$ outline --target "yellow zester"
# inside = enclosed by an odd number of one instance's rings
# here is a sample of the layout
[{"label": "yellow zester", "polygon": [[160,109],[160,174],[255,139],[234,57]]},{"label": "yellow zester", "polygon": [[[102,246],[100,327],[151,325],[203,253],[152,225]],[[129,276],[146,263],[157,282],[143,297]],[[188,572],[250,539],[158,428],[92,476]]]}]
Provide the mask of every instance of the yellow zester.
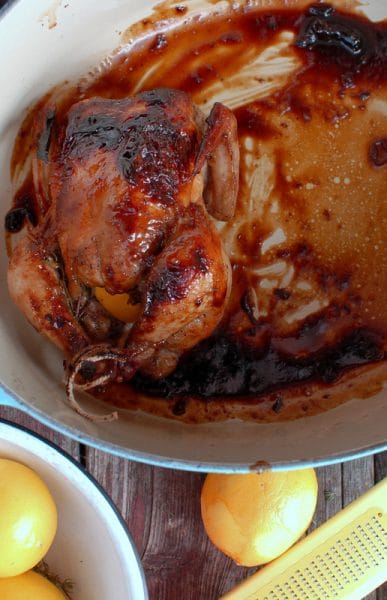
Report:
[{"label": "yellow zester", "polygon": [[224,596],[220,600],[360,600],[387,580],[387,477],[296,544],[283,554]]}]

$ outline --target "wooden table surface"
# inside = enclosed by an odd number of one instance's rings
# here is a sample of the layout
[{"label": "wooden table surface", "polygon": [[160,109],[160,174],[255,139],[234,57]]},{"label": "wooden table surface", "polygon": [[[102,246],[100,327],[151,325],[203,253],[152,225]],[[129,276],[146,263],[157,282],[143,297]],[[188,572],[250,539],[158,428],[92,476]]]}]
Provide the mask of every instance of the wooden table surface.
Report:
[{"label": "wooden table surface", "polygon": [[[200,492],[204,475],[151,466],[134,462],[82,445],[42,425],[30,417],[15,409],[0,407],[0,416],[25,426],[52,441],[80,461],[108,492],[126,521],[142,560],[151,600],[215,600],[256,570],[237,566],[213,546],[204,533],[200,515]],[[311,529],[324,522],[342,508],[387,475],[387,452],[377,455],[317,469],[319,484],[318,504]],[[387,585],[367,596],[367,600],[387,600]]]}]

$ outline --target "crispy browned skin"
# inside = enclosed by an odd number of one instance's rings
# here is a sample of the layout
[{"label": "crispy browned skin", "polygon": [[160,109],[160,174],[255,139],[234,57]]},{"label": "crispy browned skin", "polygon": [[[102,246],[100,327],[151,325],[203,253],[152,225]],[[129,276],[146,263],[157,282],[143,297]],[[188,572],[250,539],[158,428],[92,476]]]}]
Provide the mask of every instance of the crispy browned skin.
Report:
[{"label": "crispy browned skin", "polygon": [[[17,246],[10,260],[8,278],[11,295],[34,327],[63,349],[70,361],[76,353],[102,340],[111,345],[113,326],[93,326],[92,320],[99,317],[102,323],[108,318],[102,307],[98,311],[91,289],[102,286],[111,294],[127,292],[142,302],[141,314],[123,343],[120,338],[120,353],[128,356],[127,377],[139,367],[159,378],[172,370],[181,354],[212,333],[222,319],[230,289],[231,278],[230,265],[219,236],[207,210],[218,219],[227,220],[234,212],[238,186],[239,153],[235,118],[229,110],[216,103],[207,122],[185,93],[167,89],[160,89],[122,100],[92,99],[79,102],[70,109],[65,124],[58,128],[45,160],[34,157],[34,179],[37,193],[47,197],[39,204],[45,207],[38,219],[38,223]],[[52,262],[59,255],[62,274]]]}]

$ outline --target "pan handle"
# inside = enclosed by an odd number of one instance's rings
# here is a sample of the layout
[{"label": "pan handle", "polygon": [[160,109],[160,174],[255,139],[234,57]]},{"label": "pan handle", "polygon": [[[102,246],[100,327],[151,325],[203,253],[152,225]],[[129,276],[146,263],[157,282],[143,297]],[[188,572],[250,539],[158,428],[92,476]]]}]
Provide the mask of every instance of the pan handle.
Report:
[{"label": "pan handle", "polygon": [[0,386],[0,406],[4,406],[21,409],[21,407],[18,401],[5,389]]}]

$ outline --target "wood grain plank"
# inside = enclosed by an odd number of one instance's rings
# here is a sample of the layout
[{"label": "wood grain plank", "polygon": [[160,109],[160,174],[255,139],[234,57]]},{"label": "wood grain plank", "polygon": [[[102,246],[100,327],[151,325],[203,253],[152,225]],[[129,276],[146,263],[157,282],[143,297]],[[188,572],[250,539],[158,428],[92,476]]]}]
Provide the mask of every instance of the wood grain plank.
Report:
[{"label": "wood grain plank", "polygon": [[80,460],[80,447],[78,442],[44,425],[37,420],[31,417],[20,410],[3,406],[0,406],[0,417],[16,423],[25,427],[40,435],[58,446],[77,460]]},{"label": "wood grain plank", "polygon": [[375,481],[374,464],[374,460],[373,456],[369,456],[357,460],[346,462],[342,464],[342,477],[343,499],[343,506],[345,506],[360,496],[373,486]]},{"label": "wood grain plank", "polygon": [[89,447],[86,453],[86,464],[88,469],[106,489],[123,515],[141,556],[147,580],[151,600],[170,600],[184,598],[188,600],[212,600],[233,587],[256,569],[247,569],[239,567],[214,547],[208,539],[203,528],[200,513],[200,492],[204,475],[154,467],[134,463],[118,457],[111,456]]},{"label": "wood grain plank", "polygon": [[247,569],[238,566],[211,544],[203,528],[200,512],[200,494],[204,476],[196,473],[184,473],[172,470],[154,469],[152,523],[147,549],[143,557],[143,562],[147,577],[151,599],[214,600],[233,587],[257,569]]},{"label": "wood grain plank", "polygon": [[85,459],[86,468],[104,488],[112,499],[125,520],[141,557],[148,543],[151,522],[153,495],[153,485],[154,469],[150,466],[130,461],[117,456],[111,455],[93,448],[86,448]]},{"label": "wood grain plank", "polygon": [[387,451],[383,452],[375,455],[374,460],[375,483],[387,477]]},{"label": "wood grain plank", "polygon": [[342,473],[340,464],[335,464],[324,467],[317,468],[316,471],[319,486],[318,493],[318,497],[316,509],[311,525],[308,530],[308,533],[312,531],[337,513],[342,507]]}]

